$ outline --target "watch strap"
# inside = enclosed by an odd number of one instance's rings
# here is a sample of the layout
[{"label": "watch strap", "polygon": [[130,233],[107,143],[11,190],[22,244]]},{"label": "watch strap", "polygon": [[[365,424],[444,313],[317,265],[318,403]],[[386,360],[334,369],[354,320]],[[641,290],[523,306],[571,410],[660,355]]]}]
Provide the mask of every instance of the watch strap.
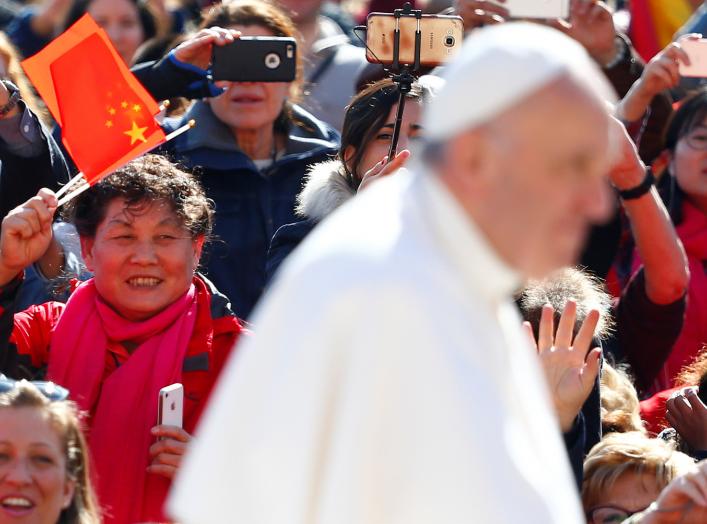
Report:
[{"label": "watch strap", "polygon": [[619,190],[618,193],[622,200],[630,200],[638,198],[649,192],[655,183],[655,179],[650,167],[647,167],[645,176],[642,182],[638,186],[625,190]]}]

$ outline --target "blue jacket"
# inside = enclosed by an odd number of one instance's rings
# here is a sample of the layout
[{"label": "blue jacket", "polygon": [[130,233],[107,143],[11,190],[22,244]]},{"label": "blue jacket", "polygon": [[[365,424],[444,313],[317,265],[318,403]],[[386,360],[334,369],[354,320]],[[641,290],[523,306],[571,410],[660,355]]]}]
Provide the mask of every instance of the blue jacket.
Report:
[{"label": "blue jacket", "polygon": [[216,287],[230,298],[234,310],[239,317],[247,318],[265,287],[265,267],[267,251],[272,237],[279,226],[297,221],[294,210],[296,196],[301,191],[304,174],[309,166],[335,155],[338,149],[338,133],[297,106],[293,108],[294,115],[304,125],[290,125],[285,153],[261,173],[250,158],[239,150],[230,129],[215,116],[207,103],[198,100],[181,119],[165,120],[164,126],[169,133],[194,117],[197,123],[195,128],[166,144],[163,149],[170,157],[195,173],[200,179],[208,197],[214,200],[216,209],[214,237],[203,259],[205,273],[215,283]]}]

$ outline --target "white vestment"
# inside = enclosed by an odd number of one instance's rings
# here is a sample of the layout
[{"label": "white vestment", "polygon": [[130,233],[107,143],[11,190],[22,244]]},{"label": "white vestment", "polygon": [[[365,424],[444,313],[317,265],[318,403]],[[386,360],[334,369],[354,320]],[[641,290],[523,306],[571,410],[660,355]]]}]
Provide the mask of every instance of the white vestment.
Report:
[{"label": "white vestment", "polygon": [[578,524],[584,522],[574,480],[538,362],[523,331],[510,295],[521,281],[499,258],[444,185],[431,175],[417,176],[401,171],[358,196],[319,226],[281,268],[279,278],[254,315],[255,336],[241,345],[225,370],[170,500],[172,512],[182,524],[245,523],[339,524],[498,523]]}]

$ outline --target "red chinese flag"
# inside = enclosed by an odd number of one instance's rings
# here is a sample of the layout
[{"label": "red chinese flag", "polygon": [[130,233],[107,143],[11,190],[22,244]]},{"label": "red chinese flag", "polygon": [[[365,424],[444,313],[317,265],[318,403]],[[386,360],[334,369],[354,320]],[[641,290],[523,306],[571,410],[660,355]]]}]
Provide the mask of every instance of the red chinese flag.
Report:
[{"label": "red chinese flag", "polygon": [[[158,105],[134,77],[112,46],[105,34],[86,14],[80,21],[53,42],[45,57],[35,55],[26,62],[33,61],[25,69],[62,128],[62,139],[69,153],[90,185],[121,166],[165,141],[165,136],[154,117],[159,111]],[[38,78],[33,78],[29,71],[42,71]]]}]

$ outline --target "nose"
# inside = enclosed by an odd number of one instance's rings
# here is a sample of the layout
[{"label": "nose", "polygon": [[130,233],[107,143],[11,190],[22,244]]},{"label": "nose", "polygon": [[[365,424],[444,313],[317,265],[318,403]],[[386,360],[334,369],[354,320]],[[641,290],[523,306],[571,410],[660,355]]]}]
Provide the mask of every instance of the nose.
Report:
[{"label": "nose", "polygon": [[397,151],[401,151],[408,148],[409,140],[407,134],[403,133],[399,134],[399,138],[397,146]]},{"label": "nose", "polygon": [[32,483],[32,477],[26,461],[18,459],[19,460],[14,460],[3,469],[5,473],[2,480],[6,483],[15,486],[23,486]]},{"label": "nose", "polygon": [[593,224],[602,224],[609,220],[614,206],[612,204],[612,193],[607,180],[603,177],[592,181],[591,186],[581,193],[582,206],[585,211],[586,218]]},{"label": "nose", "polygon": [[119,41],[122,35],[122,32],[120,28],[119,24],[112,23],[110,24],[106,24],[103,28],[106,32],[111,42],[115,44]]},{"label": "nose", "polygon": [[158,256],[154,244],[148,240],[136,242],[132,249],[130,260],[132,263],[140,265],[150,265],[158,263]]}]

